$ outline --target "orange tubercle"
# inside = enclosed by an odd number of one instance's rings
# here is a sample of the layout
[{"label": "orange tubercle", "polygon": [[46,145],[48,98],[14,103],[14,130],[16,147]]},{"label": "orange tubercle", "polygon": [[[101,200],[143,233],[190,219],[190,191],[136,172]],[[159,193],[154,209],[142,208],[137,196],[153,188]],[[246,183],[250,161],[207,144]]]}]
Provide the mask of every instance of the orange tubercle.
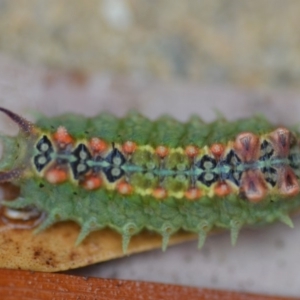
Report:
[{"label": "orange tubercle", "polygon": [[300,189],[298,181],[296,176],[293,170],[289,167],[285,167],[280,173],[279,182],[279,188],[280,192],[282,195],[293,196],[297,195],[300,191]]},{"label": "orange tubercle", "polygon": [[158,199],[162,199],[167,197],[167,192],[164,188],[160,187],[159,187],[155,189],[154,189],[152,193],[153,196]]},{"label": "orange tubercle", "polygon": [[54,168],[49,170],[48,170],[45,175],[45,177],[47,181],[53,184],[57,184],[65,182],[68,178],[68,174],[67,173],[64,169]]},{"label": "orange tubercle", "polygon": [[259,202],[263,200],[267,192],[267,188],[261,173],[260,171],[254,171],[250,170],[245,172],[242,178],[242,184],[241,191],[246,197],[249,201],[255,203]]},{"label": "orange tubercle", "polygon": [[199,150],[196,146],[190,145],[188,145],[185,149],[185,154],[190,157],[192,158],[196,156],[199,152]]},{"label": "orange tubercle", "polygon": [[133,191],[133,187],[128,183],[124,181],[120,182],[117,186],[117,189],[120,194],[127,195],[132,193]]},{"label": "orange tubercle", "polygon": [[99,138],[94,137],[94,138],[91,139],[89,143],[91,148],[94,152],[100,153],[106,150],[108,146],[106,142],[103,140]]},{"label": "orange tubercle", "polygon": [[234,147],[238,154],[244,162],[248,162],[257,160],[259,153],[260,148],[259,141],[259,137],[250,132],[244,132],[240,134],[236,138],[235,142]]},{"label": "orange tubercle", "polygon": [[73,139],[71,135],[70,135],[65,127],[61,126],[59,126],[53,136],[56,142],[60,144],[69,144],[73,143]]},{"label": "orange tubercle", "polygon": [[102,181],[98,176],[94,175],[90,175],[82,182],[82,186],[87,190],[93,190],[97,189],[101,186],[102,182]]},{"label": "orange tubercle", "polygon": [[185,193],[185,197],[189,200],[194,200],[200,198],[202,194],[200,189],[196,188],[192,188],[188,189]]},{"label": "orange tubercle", "polygon": [[229,194],[230,194],[231,190],[229,186],[226,182],[221,182],[217,183],[217,184],[215,188],[215,194],[220,197],[225,196]]},{"label": "orange tubercle", "polygon": [[212,153],[216,158],[220,158],[223,153],[225,149],[224,145],[216,143],[214,144],[210,147],[211,154]]},{"label": "orange tubercle", "polygon": [[290,148],[291,138],[291,134],[289,130],[283,127],[280,127],[278,128],[270,134],[271,140],[273,141],[277,156],[284,157],[288,156]]},{"label": "orange tubercle", "polygon": [[122,146],[123,151],[128,154],[131,154],[136,150],[137,146],[135,142],[130,141],[126,141]]},{"label": "orange tubercle", "polygon": [[168,155],[169,151],[169,149],[165,146],[161,145],[157,147],[155,151],[156,154],[162,158],[166,157]]}]

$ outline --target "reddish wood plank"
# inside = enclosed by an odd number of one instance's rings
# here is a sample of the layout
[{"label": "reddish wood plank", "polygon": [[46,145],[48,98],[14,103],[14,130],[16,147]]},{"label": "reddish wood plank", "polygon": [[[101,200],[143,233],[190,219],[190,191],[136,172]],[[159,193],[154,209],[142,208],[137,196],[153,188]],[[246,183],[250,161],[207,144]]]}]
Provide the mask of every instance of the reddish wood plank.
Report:
[{"label": "reddish wood plank", "polygon": [[34,272],[15,270],[0,270],[0,299],[5,300],[13,300],[17,299],[28,300],[35,300],[33,299],[46,300],[60,299],[69,300],[114,300],[118,299],[127,300],[134,300],[141,299],[145,300],[168,299],[177,300],[175,299],[204,300],[212,299],[233,300],[291,300],[294,298],[267,296],[216,290],[204,289],[174,285],[122,280],[78,277],[69,275]]}]

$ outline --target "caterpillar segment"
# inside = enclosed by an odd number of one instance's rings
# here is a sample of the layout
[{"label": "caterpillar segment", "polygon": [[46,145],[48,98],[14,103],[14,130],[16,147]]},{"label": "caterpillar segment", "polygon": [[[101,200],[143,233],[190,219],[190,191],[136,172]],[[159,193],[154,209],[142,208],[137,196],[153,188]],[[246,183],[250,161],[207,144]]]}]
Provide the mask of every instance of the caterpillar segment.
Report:
[{"label": "caterpillar segment", "polygon": [[293,228],[293,224],[289,215],[300,207],[299,192],[300,158],[299,134],[282,127],[275,128],[264,119],[259,117],[229,123],[222,119],[206,125],[198,117],[192,117],[189,122],[182,124],[169,117],[163,117],[153,122],[135,112],[120,120],[110,114],[101,114],[93,118],[89,118],[68,114],[53,118],[43,118],[32,124],[21,117],[1,107],[0,109],[21,128],[17,137],[1,137],[4,148],[1,164],[0,182],[10,182],[20,187],[20,196],[12,201],[2,201],[1,205],[18,210],[33,206],[47,216],[34,231],[39,232],[60,221],[71,220],[76,222],[82,227],[76,243],[80,244],[90,232],[110,226],[123,236],[123,251],[126,252],[131,237],[144,229],[158,232],[162,237],[162,249],[165,250],[170,236],[181,229],[199,234],[198,248],[203,247],[208,232],[217,228],[229,229],[231,233],[231,244],[236,243],[240,229],[246,226],[264,225],[278,220]]}]

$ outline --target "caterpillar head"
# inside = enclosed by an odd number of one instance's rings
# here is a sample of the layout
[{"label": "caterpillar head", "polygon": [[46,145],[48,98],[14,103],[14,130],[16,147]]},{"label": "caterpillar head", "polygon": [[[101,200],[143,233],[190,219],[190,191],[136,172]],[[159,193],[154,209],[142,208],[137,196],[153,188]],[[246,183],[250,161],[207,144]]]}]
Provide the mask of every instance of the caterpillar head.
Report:
[{"label": "caterpillar head", "polygon": [[4,108],[0,107],[0,111],[6,115],[17,124],[19,128],[19,132],[17,136],[10,137],[8,136],[0,135],[0,140],[2,144],[3,148],[3,152],[0,161],[0,183],[9,182],[13,182],[19,179],[23,174],[28,169],[30,161],[30,155],[32,155],[32,151],[34,143],[37,137],[37,131],[33,124],[28,121],[20,116]]}]

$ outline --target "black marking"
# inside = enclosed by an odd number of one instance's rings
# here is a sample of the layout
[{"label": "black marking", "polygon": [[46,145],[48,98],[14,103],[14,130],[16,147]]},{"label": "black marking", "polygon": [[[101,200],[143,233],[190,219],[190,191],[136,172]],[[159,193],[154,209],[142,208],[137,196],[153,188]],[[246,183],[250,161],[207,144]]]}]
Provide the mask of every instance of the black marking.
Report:
[{"label": "black marking", "polygon": [[220,176],[221,180],[228,180],[232,182],[237,186],[239,187],[241,183],[241,179],[243,171],[239,170],[237,170],[237,167],[241,164],[241,160],[236,153],[232,150],[226,155],[224,159],[220,161],[220,166],[222,169],[229,166],[230,170],[227,172],[221,172]]},{"label": "black marking", "polygon": [[[51,160],[50,156],[47,157],[47,156],[43,154],[39,154],[34,157],[34,164],[38,172],[40,172]],[[44,162],[41,162],[42,161]]]},{"label": "black marking", "polygon": [[[219,175],[217,173],[213,172],[203,172],[202,174],[198,176],[198,180],[200,181],[207,186],[210,187],[211,185],[219,180]],[[207,177],[212,177],[209,179],[207,179]]]},{"label": "black marking", "polygon": [[207,155],[204,155],[201,159],[200,161],[196,162],[196,166],[203,170],[213,170],[217,165],[217,163],[215,159]]},{"label": "black marking", "polygon": [[79,179],[79,177],[87,173],[90,169],[90,168],[87,163],[87,161],[91,159],[91,155],[89,152],[87,147],[83,144],[79,144],[76,149],[72,152],[72,155],[75,156],[76,160],[75,161],[70,163],[74,178],[77,179]]},{"label": "black marking", "polygon": [[239,171],[232,169],[227,173],[221,173],[220,176],[221,180],[228,180],[232,182],[238,187],[239,187],[241,183],[241,179],[243,172],[241,171]]},{"label": "black marking", "polygon": [[113,183],[119,179],[124,176],[125,173],[123,169],[116,167],[106,167],[108,168],[103,168],[103,171],[108,181]]},{"label": "black marking", "polygon": [[202,170],[203,171],[197,178],[200,182],[209,187],[215,182],[218,181],[219,177],[219,175],[213,170],[216,168],[217,164],[216,160],[213,158],[207,155],[204,155],[199,161],[195,163],[195,168],[198,168]]},{"label": "black marking", "polygon": [[[49,152],[53,152],[53,147],[50,140],[49,140],[47,136],[44,135],[38,142],[36,146],[36,147],[39,151],[40,152],[45,153],[51,151]],[[46,149],[44,149],[44,145],[45,146],[49,147]]]},{"label": "black marking", "polygon": [[223,161],[222,159],[221,163],[224,165],[228,165],[236,167],[237,166],[241,164],[241,160],[236,153],[232,150],[227,154],[227,155]]},{"label": "black marking", "polygon": [[34,157],[34,164],[38,172],[42,171],[42,170],[51,160],[51,154],[54,150],[50,140],[49,140],[47,136],[44,135],[38,142],[36,146],[36,147],[39,152],[40,153],[35,156]]},{"label": "black marking", "polygon": [[[122,153],[116,148],[112,148],[114,149],[105,157],[105,161],[106,161],[112,166],[117,166],[121,167],[126,161],[126,159]],[[118,163],[115,162],[118,161]]]},{"label": "black marking", "polygon": [[289,165],[294,169],[299,169],[300,167],[300,163],[299,156],[296,154],[292,154],[288,156],[289,161]]},{"label": "black marking", "polygon": [[122,166],[126,161],[125,157],[124,156],[117,148],[113,148],[113,150],[106,156],[104,160],[109,163],[110,166],[103,168],[103,171],[106,177],[109,182],[114,182],[123,177],[125,173],[123,169],[121,168]]},{"label": "black marking", "polygon": [[264,140],[262,144],[261,145],[260,150],[266,152],[258,159],[261,161],[262,161],[271,160],[269,159],[273,156],[274,152],[274,149],[270,142],[269,142],[265,140]]},{"label": "black marking", "polygon": [[276,169],[271,167],[264,167],[262,170],[263,173],[266,181],[272,185],[274,187],[277,183],[278,177],[278,173]]}]

